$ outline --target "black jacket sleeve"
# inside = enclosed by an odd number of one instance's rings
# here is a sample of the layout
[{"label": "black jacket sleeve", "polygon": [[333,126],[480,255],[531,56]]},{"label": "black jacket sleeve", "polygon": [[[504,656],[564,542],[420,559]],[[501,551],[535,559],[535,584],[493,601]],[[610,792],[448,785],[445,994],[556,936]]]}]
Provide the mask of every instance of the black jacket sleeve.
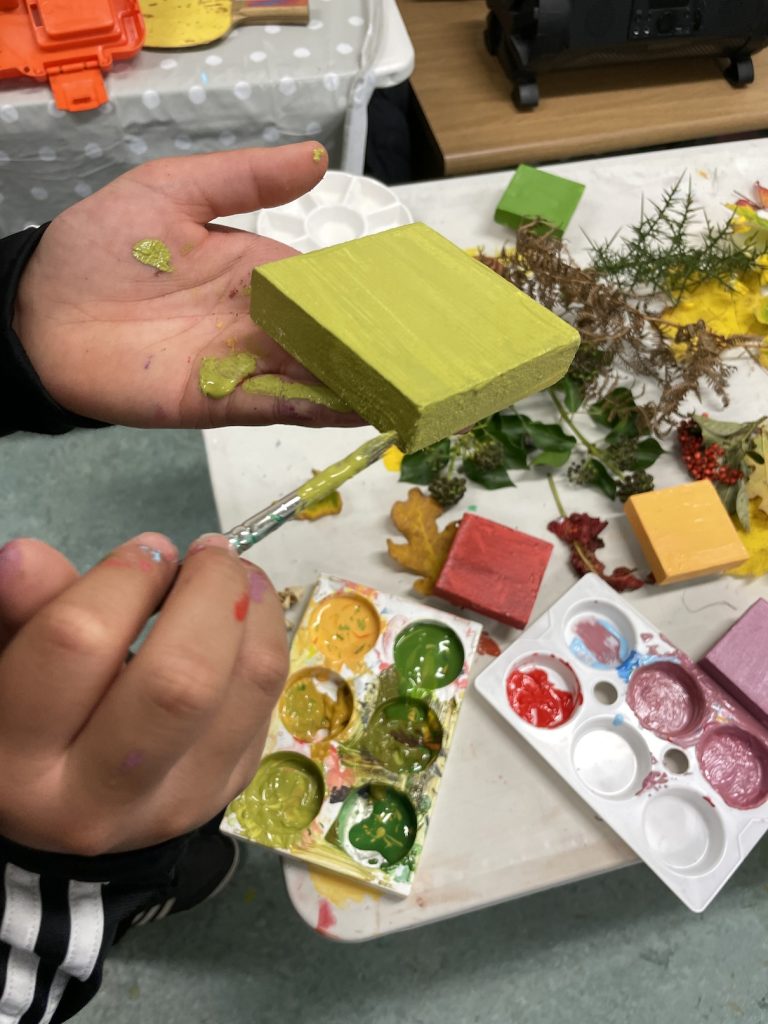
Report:
[{"label": "black jacket sleeve", "polygon": [[0,240],[0,436],[18,430],[33,431],[46,434],[60,434],[77,427],[98,427],[106,424],[70,413],[57,404],[45,389],[23,348],[22,341],[13,330],[14,307],[19,282],[25,266],[39,242],[47,226],[28,229]]},{"label": "black jacket sleeve", "polygon": [[189,835],[142,851],[89,858],[38,852],[0,838],[0,869],[4,878],[0,888],[0,1019],[7,1024],[58,1024],[74,1015],[95,995],[101,983],[104,958],[115,941],[154,908],[161,913],[173,900],[178,863],[189,841]]}]

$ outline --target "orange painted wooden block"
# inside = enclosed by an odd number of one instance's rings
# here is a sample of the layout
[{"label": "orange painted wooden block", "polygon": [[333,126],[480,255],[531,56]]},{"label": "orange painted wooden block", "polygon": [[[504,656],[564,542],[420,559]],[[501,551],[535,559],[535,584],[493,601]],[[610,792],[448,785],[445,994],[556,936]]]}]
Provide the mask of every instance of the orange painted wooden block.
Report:
[{"label": "orange painted wooden block", "polygon": [[470,609],[518,628],[524,628],[528,623],[553,547],[550,543],[484,518],[467,513],[463,517],[447,558],[434,589],[435,594],[461,607]]},{"label": "orange painted wooden block", "polygon": [[727,571],[747,560],[748,554],[734,526],[711,481],[702,480],[661,490],[633,495],[623,507],[658,584],[672,583]]}]

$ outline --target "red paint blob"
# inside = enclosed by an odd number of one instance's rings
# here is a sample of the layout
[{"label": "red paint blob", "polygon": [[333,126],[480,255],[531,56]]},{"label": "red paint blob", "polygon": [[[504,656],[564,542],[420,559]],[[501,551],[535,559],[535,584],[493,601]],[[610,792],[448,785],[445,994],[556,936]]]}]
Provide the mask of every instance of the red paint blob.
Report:
[{"label": "red paint blob", "polygon": [[321,899],[319,904],[318,917],[316,928],[317,932],[324,932],[335,926],[337,922],[330,904],[327,899]]},{"label": "red paint blob", "polygon": [[515,713],[534,726],[541,728],[555,728],[566,722],[572,715],[578,701],[576,696],[571,692],[558,689],[549,678],[545,670],[538,668],[512,669],[507,679],[506,686],[508,700]]},{"label": "red paint blob", "polygon": [[600,665],[611,667],[620,665],[622,660],[621,642],[598,618],[582,618],[574,624],[573,630]]},{"label": "red paint blob", "polygon": [[235,602],[234,611],[235,619],[239,622],[244,621],[247,614],[250,599],[248,593],[246,592]]},{"label": "red paint blob", "polygon": [[497,642],[483,629],[478,645],[477,650],[478,655],[486,655],[496,657],[500,656],[501,650]]}]

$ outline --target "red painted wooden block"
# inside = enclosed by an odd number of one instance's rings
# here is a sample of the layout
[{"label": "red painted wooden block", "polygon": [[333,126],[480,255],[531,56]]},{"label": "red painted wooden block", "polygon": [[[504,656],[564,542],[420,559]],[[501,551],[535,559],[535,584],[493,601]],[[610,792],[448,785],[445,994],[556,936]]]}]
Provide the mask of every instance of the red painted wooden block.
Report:
[{"label": "red painted wooden block", "polygon": [[521,629],[528,623],[553,546],[547,542],[481,517],[466,512],[462,519],[447,558],[434,589],[435,594],[461,607],[467,608]]}]

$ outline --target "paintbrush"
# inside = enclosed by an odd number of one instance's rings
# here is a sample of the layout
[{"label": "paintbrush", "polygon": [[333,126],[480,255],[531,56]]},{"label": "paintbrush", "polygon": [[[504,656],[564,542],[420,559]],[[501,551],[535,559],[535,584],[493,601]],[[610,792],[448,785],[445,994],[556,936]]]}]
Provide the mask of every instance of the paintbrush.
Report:
[{"label": "paintbrush", "polygon": [[299,487],[249,518],[225,534],[235,552],[240,555],[291,519],[299,512],[336,491],[341,485],[380,459],[397,440],[397,432],[391,431],[381,434],[366,442],[344,459],[333,464]]}]

